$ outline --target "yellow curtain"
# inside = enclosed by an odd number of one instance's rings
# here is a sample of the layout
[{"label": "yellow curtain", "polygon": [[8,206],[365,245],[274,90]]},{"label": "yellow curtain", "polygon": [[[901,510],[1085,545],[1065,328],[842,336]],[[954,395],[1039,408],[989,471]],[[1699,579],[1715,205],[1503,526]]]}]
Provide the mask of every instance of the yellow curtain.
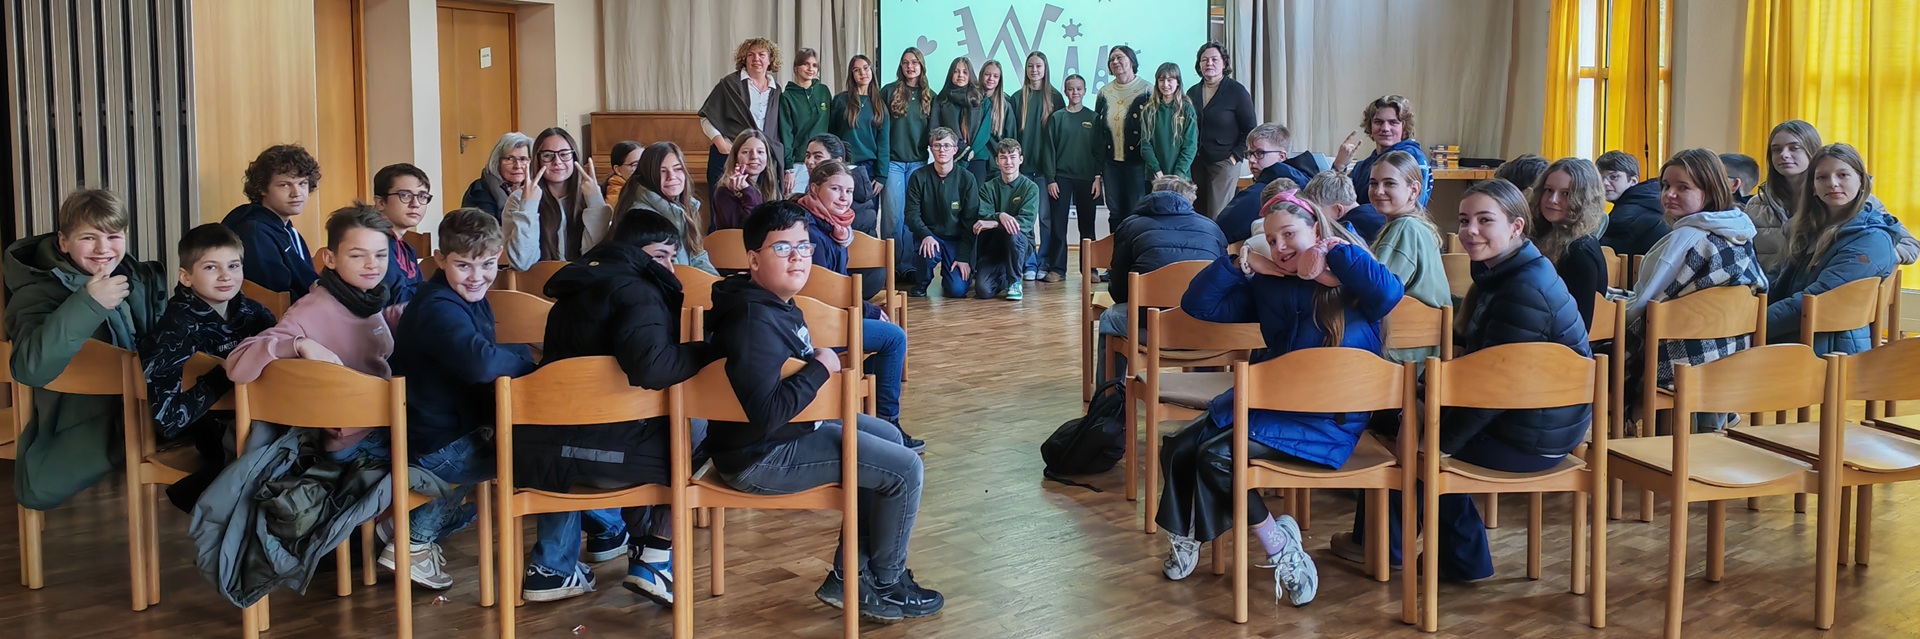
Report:
[{"label": "yellow curtain", "polygon": [[1664,128],[1657,122],[1660,111],[1659,48],[1663,34],[1660,29],[1658,0],[1619,0],[1608,15],[1608,42],[1606,58],[1606,96],[1603,116],[1606,120],[1600,148],[1621,150],[1638,157],[1642,167],[1658,167],[1664,160],[1664,144],[1658,138]]},{"label": "yellow curtain", "polygon": [[[1911,37],[1920,30],[1920,3],[1902,0],[1748,0],[1742,108],[1742,148],[1751,156],[1765,159],[1769,130],[1779,122],[1799,118],[1815,125],[1825,143],[1845,142],[1859,148],[1874,179],[1873,191],[1910,230],[1920,227],[1920,182],[1913,179],[1920,167],[1914,151],[1920,147],[1920,128],[1912,123],[1913,114],[1920,105],[1920,48]],[[1909,288],[1920,287],[1920,268],[1906,267],[1903,280]]]},{"label": "yellow curtain", "polygon": [[1548,71],[1542,154],[1545,158],[1556,159],[1574,155],[1576,140],[1578,85],[1579,79],[1578,42],[1580,22],[1579,8],[1580,0],[1554,0],[1549,15]]}]

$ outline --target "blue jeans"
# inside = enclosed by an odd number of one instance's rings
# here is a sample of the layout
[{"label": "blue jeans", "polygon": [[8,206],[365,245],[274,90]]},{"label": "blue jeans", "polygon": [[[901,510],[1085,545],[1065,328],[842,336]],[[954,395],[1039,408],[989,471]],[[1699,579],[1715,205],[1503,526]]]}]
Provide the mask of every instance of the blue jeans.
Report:
[{"label": "blue jeans", "polygon": [[912,173],[927,165],[925,162],[903,162],[896,161],[888,163],[885,179],[883,221],[880,228],[884,234],[883,239],[890,238],[895,240],[896,268],[904,272],[912,270],[917,263],[914,258],[916,252],[912,243],[913,237],[904,220],[907,183]]},{"label": "blue jeans", "polygon": [[[623,533],[633,533],[628,524],[639,520],[642,509],[603,509],[590,511],[578,512],[547,513],[536,516],[536,544],[528,556],[528,562],[558,574],[571,574],[578,564],[582,548],[583,523],[587,534],[600,538],[616,537]],[[651,453],[652,459],[630,459],[610,476],[597,475],[579,477],[582,482],[609,488],[647,483],[666,483],[670,453],[662,442],[661,448]],[[697,447],[704,438],[707,426],[706,419],[696,419],[689,422],[692,444]],[[648,533],[663,537],[669,534],[663,514]],[[629,545],[637,543],[636,539],[629,537]]]},{"label": "blue jeans", "polygon": [[941,274],[943,296],[952,299],[962,299],[967,297],[970,287],[970,279],[959,275],[954,268],[957,258],[954,246],[954,239],[935,235],[929,236],[936,240],[938,247],[933,257],[925,257],[919,252],[917,239],[913,244],[913,260],[917,273],[917,281],[923,289],[931,286],[937,273]]},{"label": "blue jeans", "polygon": [[[860,490],[859,545],[861,570],[883,585],[897,582],[905,570],[908,544],[921,500],[923,469],[919,456],[902,445],[900,429],[875,417],[860,415],[858,421],[858,486]],[[758,461],[737,473],[722,478],[734,488],[749,493],[770,495],[791,494],[840,481],[842,423],[828,420],[815,430],[772,449]],[[844,545],[840,545],[833,564],[838,570]]]},{"label": "blue jeans", "polygon": [[1103,190],[1105,201],[1109,211],[1109,229],[1118,228],[1120,224],[1128,215],[1132,214],[1137,204],[1146,195],[1148,187],[1145,174],[1144,163],[1140,161],[1124,162],[1108,159],[1103,174]]},{"label": "blue jeans", "polygon": [[496,476],[492,456],[485,453],[480,433],[471,433],[437,450],[417,458],[413,465],[453,485],[450,493],[414,509],[411,514],[410,540],[415,544],[437,543],[443,535],[460,524],[462,505],[475,484],[490,480]]},{"label": "blue jeans", "polygon": [[[1107,381],[1112,378],[1106,374],[1108,353],[1105,347],[1106,337],[1126,338],[1128,334],[1126,324],[1128,304],[1118,303],[1102,312],[1099,319],[1094,345],[1096,361],[1096,383]],[[1126,357],[1119,357],[1114,365],[1118,367],[1121,375],[1125,375]],[[1114,281],[1122,281],[1125,274],[1114,274]],[[1089,283],[1082,285],[1093,285]]]},{"label": "blue jeans", "polygon": [[908,345],[906,332],[897,325],[883,320],[865,319],[863,323],[863,350],[867,356],[867,371],[876,376],[877,396],[876,401],[878,418],[897,424],[900,418],[900,396],[906,351]]},{"label": "blue jeans", "polygon": [[1044,273],[1041,255],[1042,249],[1052,238],[1054,231],[1050,229],[1050,212],[1056,204],[1057,200],[1048,195],[1043,178],[1037,174],[1023,173],[1022,175],[1039,186],[1040,193],[1035,228],[1039,236],[1033,239],[1033,250],[1030,251],[1023,270]]},{"label": "blue jeans", "polygon": [[[1484,523],[1471,494],[1446,494],[1439,497],[1438,527],[1440,555],[1438,559],[1439,573],[1444,578],[1471,580],[1489,577],[1495,574]],[[1464,445],[1453,456],[1455,460],[1500,471],[1520,473],[1539,472],[1556,466],[1564,456],[1546,457],[1519,450],[1500,440],[1483,435]],[[1389,562],[1398,565],[1402,559],[1399,491],[1388,491]],[[1356,543],[1364,543],[1366,526],[1366,507],[1357,509],[1354,521],[1353,538]],[[1422,508],[1423,498],[1416,493],[1416,508]]]}]

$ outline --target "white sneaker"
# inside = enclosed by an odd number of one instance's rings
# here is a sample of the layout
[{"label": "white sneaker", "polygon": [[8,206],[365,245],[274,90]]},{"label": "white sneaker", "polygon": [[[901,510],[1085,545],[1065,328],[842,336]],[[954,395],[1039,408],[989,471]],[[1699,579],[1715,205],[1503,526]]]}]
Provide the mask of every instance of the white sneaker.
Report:
[{"label": "white sneaker", "polygon": [[1276,593],[1284,591],[1290,603],[1296,607],[1305,605],[1313,601],[1317,593],[1318,579],[1317,568],[1309,554],[1305,551],[1300,530],[1294,519],[1288,515],[1279,515],[1274,522],[1286,542],[1286,548],[1268,559],[1275,567]]},{"label": "white sneaker", "polygon": [[[439,544],[428,544],[423,547],[412,548],[410,543],[410,577],[416,585],[433,590],[448,590],[453,584],[453,578],[444,570],[445,562]],[[396,545],[390,543],[383,551],[379,561],[380,566],[396,571]]]},{"label": "white sneaker", "polygon": [[1191,574],[1196,567],[1201,543],[1194,538],[1171,533],[1168,533],[1170,549],[1164,564],[1163,570],[1166,577],[1172,580],[1182,580]]}]

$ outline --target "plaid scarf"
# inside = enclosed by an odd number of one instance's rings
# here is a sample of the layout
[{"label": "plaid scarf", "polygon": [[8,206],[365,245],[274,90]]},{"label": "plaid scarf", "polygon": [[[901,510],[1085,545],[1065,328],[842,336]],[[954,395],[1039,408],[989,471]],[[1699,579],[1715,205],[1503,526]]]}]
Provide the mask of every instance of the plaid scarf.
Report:
[{"label": "plaid scarf", "polygon": [[[1673,282],[1648,300],[1654,302],[1675,299],[1703,289],[1728,286],[1744,286],[1761,292],[1767,288],[1767,281],[1751,242],[1736,244],[1717,234],[1708,233],[1705,240],[1690,247]],[[1657,365],[1657,383],[1661,388],[1673,389],[1673,371],[1676,364],[1702,365],[1744,350],[1752,345],[1751,335],[1730,338],[1666,340],[1659,345],[1660,359]],[[1643,320],[1630,326],[1628,332],[1630,358],[1644,350],[1638,345],[1644,344],[1645,324]],[[1637,373],[1644,364],[1629,363],[1629,388],[1638,388]]]}]

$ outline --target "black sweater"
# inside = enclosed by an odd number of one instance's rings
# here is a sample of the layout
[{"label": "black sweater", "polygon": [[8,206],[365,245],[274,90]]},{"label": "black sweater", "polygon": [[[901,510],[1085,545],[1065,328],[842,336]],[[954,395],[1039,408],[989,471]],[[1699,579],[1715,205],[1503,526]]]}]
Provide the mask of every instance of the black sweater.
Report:
[{"label": "black sweater", "polygon": [[[792,422],[831,377],[825,366],[813,357],[814,351],[802,311],[789,300],[783,300],[742,274],[729,277],[714,285],[711,321],[714,341],[726,359],[725,369],[748,422],[742,423],[711,423],[704,450],[711,454],[715,466],[724,473],[735,473],[747,468],[776,446],[793,441],[818,427],[814,422]],[[806,364],[793,375],[782,377],[782,369],[788,359],[802,359]]]},{"label": "black sweater", "polygon": [[1601,244],[1614,249],[1620,255],[1645,255],[1669,230],[1659,199],[1661,188],[1660,180],[1655,179],[1639,183],[1629,188],[1615,200]]},{"label": "black sweater", "polygon": [[1607,287],[1607,268],[1599,240],[1590,236],[1580,238],[1569,245],[1555,266],[1556,270],[1575,302],[1584,325],[1591,329],[1596,294],[1604,292]]},{"label": "black sweater", "polygon": [[289,293],[289,301],[299,301],[319,278],[312,261],[312,252],[300,234],[292,225],[264,206],[254,202],[234,208],[221,222],[240,237],[246,250],[243,260],[245,278],[271,291]]},{"label": "black sweater", "polygon": [[1214,163],[1224,160],[1230,156],[1244,159],[1246,155],[1245,136],[1258,124],[1259,118],[1250,94],[1244,86],[1231,78],[1223,77],[1211,101],[1206,101],[1203,108],[1204,85],[1197,83],[1188,89],[1188,96],[1197,109],[1199,143],[1195,163]]}]

